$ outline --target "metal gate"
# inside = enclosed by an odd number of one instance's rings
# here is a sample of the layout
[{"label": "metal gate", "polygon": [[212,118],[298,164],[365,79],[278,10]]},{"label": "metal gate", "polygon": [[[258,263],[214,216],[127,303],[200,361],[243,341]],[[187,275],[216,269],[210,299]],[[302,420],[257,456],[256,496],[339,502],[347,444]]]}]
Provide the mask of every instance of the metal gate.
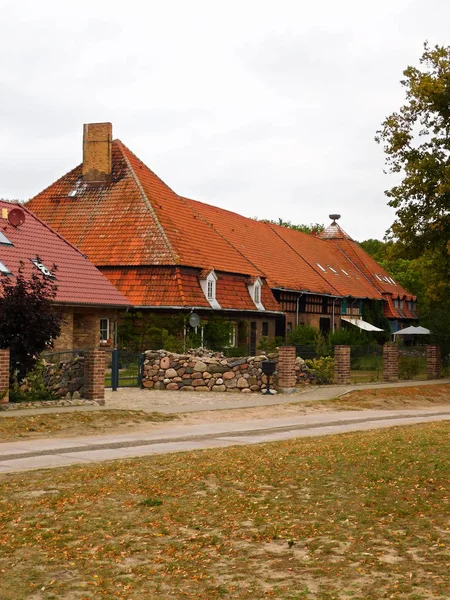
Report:
[{"label": "metal gate", "polygon": [[107,372],[105,378],[105,387],[111,387],[114,392],[120,387],[142,387],[143,366],[145,357],[144,353],[137,353],[115,349],[110,352],[110,361],[107,365]]}]

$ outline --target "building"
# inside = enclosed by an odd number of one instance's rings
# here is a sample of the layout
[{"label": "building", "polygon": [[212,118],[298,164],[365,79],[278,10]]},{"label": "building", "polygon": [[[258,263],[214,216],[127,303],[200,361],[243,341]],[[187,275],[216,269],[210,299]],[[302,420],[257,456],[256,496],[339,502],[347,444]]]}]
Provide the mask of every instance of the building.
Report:
[{"label": "building", "polygon": [[57,295],[55,301],[64,318],[60,337],[54,341],[54,350],[62,350],[112,346],[113,338],[119,310],[128,308],[130,303],[86,258],[83,254],[22,205],[0,200],[0,272],[9,277],[15,277],[21,267],[25,278],[35,270],[54,280],[57,285]]},{"label": "building", "polygon": [[194,311],[207,320],[213,313],[235,322],[242,320],[248,324],[250,351],[254,351],[260,337],[282,335],[296,325],[310,323],[325,332],[340,328],[343,319],[361,318],[365,300],[378,302],[389,319],[408,322],[415,318],[415,299],[399,285],[334,222],[318,237],[252,219],[178,195],[158,177],[119,140],[112,140],[112,127],[109,122],[84,125],[83,162],[28,202],[31,209],[83,252],[126,297],[135,309],[167,314],[183,312],[187,315]]}]

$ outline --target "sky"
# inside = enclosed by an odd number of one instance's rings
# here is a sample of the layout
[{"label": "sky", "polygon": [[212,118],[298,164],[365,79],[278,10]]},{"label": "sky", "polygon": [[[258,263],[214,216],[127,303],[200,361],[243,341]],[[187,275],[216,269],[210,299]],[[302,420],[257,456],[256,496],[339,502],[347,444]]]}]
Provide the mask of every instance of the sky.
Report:
[{"label": "sky", "polygon": [[0,0],[1,33],[0,104],[0,198],[28,200],[82,161],[82,124],[109,121],[113,123],[113,135],[124,143],[177,193],[251,217],[329,225],[329,213],[341,213],[340,225],[355,239],[382,238],[396,216],[383,192],[396,182],[384,172],[384,154],[373,138],[384,119],[403,104],[402,72],[409,64],[417,65],[426,39],[431,44],[449,45],[450,2],[446,0],[309,1],[299,0],[207,0],[129,0],[125,2],[94,0]]}]

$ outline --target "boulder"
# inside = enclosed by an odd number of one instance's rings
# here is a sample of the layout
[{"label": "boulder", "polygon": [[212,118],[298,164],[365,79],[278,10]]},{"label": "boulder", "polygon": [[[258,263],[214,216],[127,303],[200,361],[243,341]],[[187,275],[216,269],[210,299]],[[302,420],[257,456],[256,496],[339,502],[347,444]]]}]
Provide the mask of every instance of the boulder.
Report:
[{"label": "boulder", "polygon": [[196,362],[193,368],[194,371],[197,372],[202,372],[207,370],[207,366],[204,362],[200,361]]},{"label": "boulder", "polygon": [[178,390],[178,384],[173,382],[172,383],[168,383],[166,386],[166,390]]},{"label": "boulder", "polygon": [[210,388],[204,385],[196,387],[195,386],[195,391],[198,392],[209,392],[211,391]]},{"label": "boulder", "polygon": [[244,377],[240,377],[237,381],[237,387],[241,389],[243,388],[247,388],[248,386],[247,378],[246,380]]},{"label": "boulder", "polygon": [[212,387],[212,391],[215,392],[224,392],[227,390],[226,386],[222,384],[223,385],[215,385]]},{"label": "boulder", "polygon": [[173,368],[168,368],[165,372],[165,377],[170,379],[175,377],[178,375],[177,371]]},{"label": "boulder", "polygon": [[224,380],[229,380],[234,378],[236,374],[235,373],[234,371],[225,371],[222,376]]}]

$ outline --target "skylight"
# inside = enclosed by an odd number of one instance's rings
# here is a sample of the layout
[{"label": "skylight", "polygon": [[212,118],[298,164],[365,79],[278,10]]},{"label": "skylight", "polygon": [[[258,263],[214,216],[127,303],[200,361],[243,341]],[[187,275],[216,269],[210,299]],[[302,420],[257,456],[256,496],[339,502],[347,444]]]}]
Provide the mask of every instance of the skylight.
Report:
[{"label": "skylight", "polygon": [[0,263],[0,273],[7,274],[11,274],[11,272],[6,265],[4,265],[1,261]]},{"label": "skylight", "polygon": [[31,260],[33,263],[46,277],[53,278],[55,277],[52,273],[43,263],[36,259]]},{"label": "skylight", "polygon": [[338,274],[337,270],[335,270],[332,266],[328,265],[327,265],[328,267],[333,273]]},{"label": "skylight", "polygon": [[0,233],[0,244],[5,245],[13,245],[11,241],[1,232]]},{"label": "skylight", "polygon": [[349,273],[343,269],[341,267],[341,271],[348,277],[350,277]]},{"label": "skylight", "polygon": [[321,265],[322,264],[316,263],[319,268],[324,272],[326,272],[326,269]]}]

